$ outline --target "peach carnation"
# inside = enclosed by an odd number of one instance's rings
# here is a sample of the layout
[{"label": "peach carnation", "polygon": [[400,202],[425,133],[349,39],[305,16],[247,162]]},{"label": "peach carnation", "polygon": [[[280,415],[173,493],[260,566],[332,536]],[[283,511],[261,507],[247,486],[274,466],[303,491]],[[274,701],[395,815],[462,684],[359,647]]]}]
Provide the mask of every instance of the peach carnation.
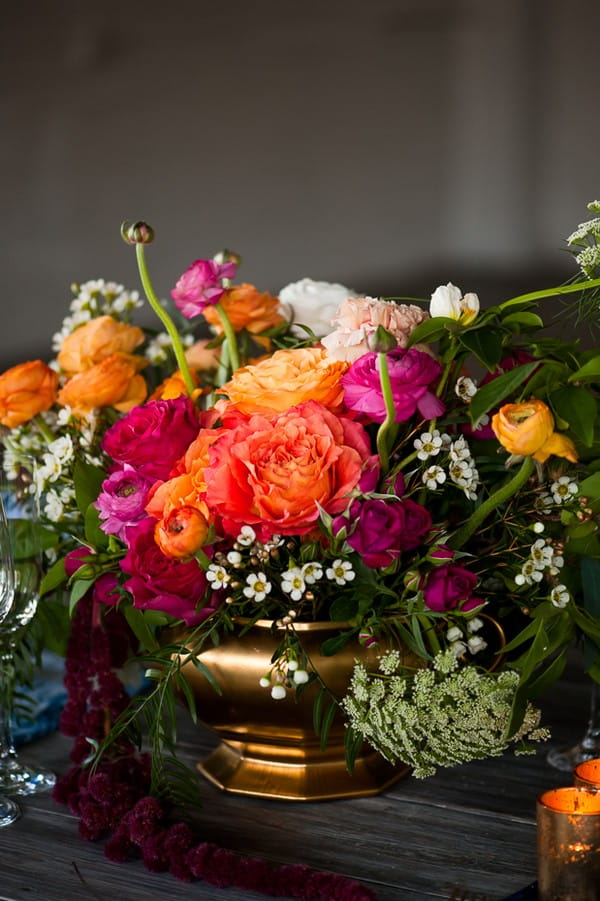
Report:
[{"label": "peach carnation", "polygon": [[364,354],[374,349],[369,343],[378,327],[382,327],[396,338],[398,347],[406,348],[411,334],[419,324],[429,318],[429,314],[414,305],[406,305],[367,297],[365,298],[348,298],[341,304],[333,321],[338,327],[331,333],[322,339],[322,343],[331,359],[352,363]]}]

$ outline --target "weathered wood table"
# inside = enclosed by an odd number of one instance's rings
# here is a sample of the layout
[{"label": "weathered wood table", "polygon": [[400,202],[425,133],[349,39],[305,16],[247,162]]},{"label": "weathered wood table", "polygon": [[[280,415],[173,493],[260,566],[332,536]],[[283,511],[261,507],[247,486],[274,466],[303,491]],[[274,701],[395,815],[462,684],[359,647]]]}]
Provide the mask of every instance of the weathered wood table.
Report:
[{"label": "weathered wood table", "polygon": [[[376,892],[379,901],[412,901],[461,897],[460,891],[470,891],[478,901],[500,901],[535,880],[536,862],[535,798],[543,789],[571,783],[569,774],[557,772],[546,763],[547,746],[532,757],[507,756],[443,771],[427,781],[406,778],[382,795],[366,799],[310,803],[264,801],[227,795],[207,784],[204,789],[205,805],[201,814],[203,839],[277,863],[294,862],[356,878]],[[257,901],[265,896],[236,889],[222,889],[200,882],[185,884],[166,874],[150,874],[139,860],[119,865],[104,858],[102,843],[85,843],[77,835],[77,819],[45,795],[21,801],[22,815],[17,823],[0,830],[0,898],[12,901],[145,901],[161,897],[191,901]],[[553,727],[553,744],[572,744],[582,737],[587,720],[590,692],[588,683],[564,678],[543,702],[547,723]],[[62,772],[68,767],[69,740],[55,734],[28,747],[25,752]],[[198,735],[187,726],[182,742],[182,759],[193,760],[198,753]],[[211,736],[202,731],[200,744],[205,751],[215,744]]]}]

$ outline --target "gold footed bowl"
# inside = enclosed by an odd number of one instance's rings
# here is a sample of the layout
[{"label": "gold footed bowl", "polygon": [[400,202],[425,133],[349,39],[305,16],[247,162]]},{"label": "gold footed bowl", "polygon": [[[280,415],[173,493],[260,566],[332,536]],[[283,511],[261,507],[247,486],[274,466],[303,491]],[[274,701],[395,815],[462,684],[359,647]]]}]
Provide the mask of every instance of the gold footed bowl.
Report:
[{"label": "gold footed bowl", "polygon": [[[292,689],[282,701],[272,699],[269,689],[259,686],[259,680],[270,670],[272,657],[283,633],[272,633],[272,621],[260,620],[241,637],[234,633],[224,638],[219,646],[205,650],[198,657],[211,672],[222,691],[220,696],[191,661],[183,666],[183,673],[194,694],[200,719],[220,737],[222,743],[196,766],[206,779],[227,792],[284,800],[304,801],[358,797],[380,793],[410,771],[405,764],[391,765],[378,753],[364,744],[357,756],[352,775],[346,769],[343,718],[337,714],[330,728],[326,747],[323,752],[313,726],[313,706],[318,693],[317,683],[311,683],[297,699]],[[344,623],[316,622],[295,624],[294,628],[306,653],[330,690],[339,699],[346,693],[356,657],[375,670],[381,648],[366,649],[353,640],[333,656],[325,657],[319,652],[322,641],[338,634]]]}]

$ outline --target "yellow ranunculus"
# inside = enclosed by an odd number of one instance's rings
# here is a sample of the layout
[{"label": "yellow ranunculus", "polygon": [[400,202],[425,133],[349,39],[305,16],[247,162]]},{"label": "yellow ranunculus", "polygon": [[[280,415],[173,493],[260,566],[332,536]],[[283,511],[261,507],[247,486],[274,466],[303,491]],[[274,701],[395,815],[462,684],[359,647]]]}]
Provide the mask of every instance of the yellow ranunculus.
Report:
[{"label": "yellow ranunculus", "polygon": [[492,417],[491,426],[500,443],[512,454],[523,456],[531,456],[536,460],[543,463],[552,454],[566,458],[572,462],[577,462],[578,458],[573,442],[568,437],[554,431],[554,420],[550,409],[540,400],[532,399],[526,402],[505,405]]}]

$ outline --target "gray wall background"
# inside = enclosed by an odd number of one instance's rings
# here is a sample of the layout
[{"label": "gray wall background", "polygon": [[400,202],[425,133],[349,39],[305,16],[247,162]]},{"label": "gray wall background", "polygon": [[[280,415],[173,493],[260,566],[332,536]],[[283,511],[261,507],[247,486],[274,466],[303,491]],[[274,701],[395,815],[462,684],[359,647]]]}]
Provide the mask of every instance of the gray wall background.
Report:
[{"label": "gray wall background", "polygon": [[32,356],[49,357],[50,338],[67,310],[71,282],[104,276],[138,288],[134,254],[119,238],[120,220],[146,218],[157,232],[148,256],[157,289],[164,297],[188,263],[227,246],[243,254],[241,277],[275,293],[287,282],[305,276],[343,282],[362,292],[429,295],[439,283],[451,280],[488,304],[522,290],[564,280],[575,271],[562,239],[588,215],[584,204],[600,195],[600,140],[598,44],[600,5],[592,0],[308,0],[146,0],[137,4],[113,0],[21,0],[3,8],[0,37],[2,249],[0,323],[0,357],[3,367]]}]

